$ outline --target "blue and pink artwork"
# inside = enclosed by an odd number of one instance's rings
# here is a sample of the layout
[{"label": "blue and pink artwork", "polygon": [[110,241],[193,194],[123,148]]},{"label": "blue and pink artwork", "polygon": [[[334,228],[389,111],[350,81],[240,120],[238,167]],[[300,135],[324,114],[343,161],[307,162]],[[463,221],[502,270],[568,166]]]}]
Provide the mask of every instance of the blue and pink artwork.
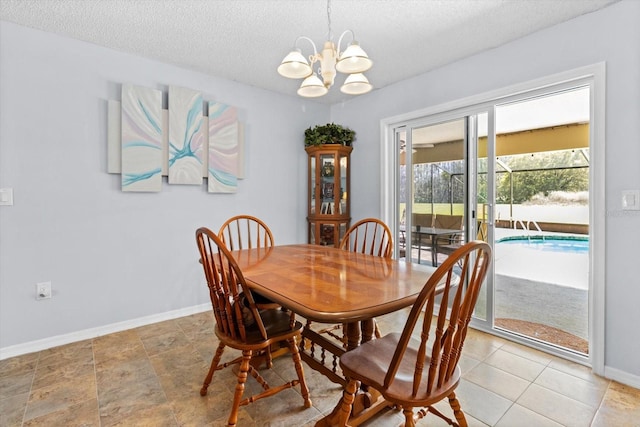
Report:
[{"label": "blue and pink artwork", "polygon": [[121,161],[122,191],[143,192],[161,192],[162,176],[162,95],[161,91],[129,84],[124,84],[122,88],[122,117],[121,121],[122,131],[122,157]]},{"label": "blue and pink artwork", "polygon": [[209,140],[208,163],[208,191],[219,193],[233,193],[237,190],[239,139],[239,127],[236,107],[216,102],[209,102]]},{"label": "blue and pink artwork", "polygon": [[202,95],[196,91],[179,87],[169,86],[169,140],[168,163],[168,183],[173,184],[184,184],[201,185],[204,157],[203,116],[203,106]]}]

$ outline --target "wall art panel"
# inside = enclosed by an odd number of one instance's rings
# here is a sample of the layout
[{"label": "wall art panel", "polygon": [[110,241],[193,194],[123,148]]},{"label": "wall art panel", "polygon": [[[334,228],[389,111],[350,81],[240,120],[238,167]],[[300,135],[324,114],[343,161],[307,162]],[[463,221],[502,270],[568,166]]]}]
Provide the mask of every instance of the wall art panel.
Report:
[{"label": "wall art panel", "polygon": [[122,191],[149,191],[156,192],[161,191],[162,177],[162,91],[128,84],[123,84],[122,92]]},{"label": "wall art panel", "polygon": [[187,184],[198,185],[202,184],[203,152],[204,139],[202,129],[202,117],[203,107],[202,96],[198,91],[173,86],[169,86],[169,122],[168,183],[173,184]]},{"label": "wall art panel", "polygon": [[121,102],[114,100],[109,100],[107,107],[108,116],[107,119],[107,138],[108,144],[107,169],[108,173],[121,173],[121,152],[122,148],[121,139],[122,134],[121,117]]},{"label": "wall art panel", "polygon": [[219,193],[234,193],[237,189],[238,157],[238,149],[239,125],[237,119],[237,108],[216,102],[209,102],[209,144],[208,167],[208,191]]}]

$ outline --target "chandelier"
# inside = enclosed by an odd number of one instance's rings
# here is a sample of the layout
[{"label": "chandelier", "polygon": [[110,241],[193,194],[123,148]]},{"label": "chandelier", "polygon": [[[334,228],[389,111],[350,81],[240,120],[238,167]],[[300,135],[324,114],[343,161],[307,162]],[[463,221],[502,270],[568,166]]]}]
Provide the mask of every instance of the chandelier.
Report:
[{"label": "chandelier", "polygon": [[[296,94],[305,97],[319,97],[327,94],[335,79],[337,72],[349,74],[340,90],[345,94],[358,95],[369,92],[373,87],[363,73],[371,68],[372,62],[364,51],[359,45],[352,30],[347,30],[343,32],[338,41],[337,48],[332,40],[330,0],[327,0],[328,40],[324,42],[322,51],[318,52],[315,43],[309,38],[305,36],[300,36],[296,38],[293,49],[282,61],[277,70],[279,74],[285,77],[295,79],[304,79]],[[296,46],[300,40],[306,40],[312,44],[314,54],[310,55],[308,61],[302,54],[301,49]],[[340,52],[341,42],[346,34],[351,36],[352,42],[344,51]],[[314,63],[319,63],[317,73],[313,72]]]}]

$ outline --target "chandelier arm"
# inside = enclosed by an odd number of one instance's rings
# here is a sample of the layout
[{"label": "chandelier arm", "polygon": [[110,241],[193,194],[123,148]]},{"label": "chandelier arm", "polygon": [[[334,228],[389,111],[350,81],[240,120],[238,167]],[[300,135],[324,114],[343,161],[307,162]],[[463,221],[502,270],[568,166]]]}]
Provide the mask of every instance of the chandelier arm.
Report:
[{"label": "chandelier arm", "polygon": [[348,29],[341,34],[341,35],[336,46],[337,50],[337,56],[339,57],[341,54],[342,53],[341,48],[341,43],[344,36],[348,33],[350,33],[352,37],[352,41],[356,40],[355,39],[355,34],[352,30]]},{"label": "chandelier arm", "polygon": [[295,41],[294,44],[294,48],[297,48],[298,42],[300,40],[306,40],[311,44],[313,48],[314,54],[309,56],[309,57],[311,64],[312,64],[318,60],[318,52],[315,44],[311,38],[304,36],[298,36]]}]

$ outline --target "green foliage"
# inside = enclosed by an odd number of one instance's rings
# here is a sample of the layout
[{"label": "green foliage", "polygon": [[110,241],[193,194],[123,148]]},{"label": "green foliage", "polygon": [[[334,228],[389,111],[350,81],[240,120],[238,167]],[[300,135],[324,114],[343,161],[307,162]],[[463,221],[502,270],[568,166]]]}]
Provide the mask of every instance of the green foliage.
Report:
[{"label": "green foliage", "polygon": [[[588,192],[589,182],[589,172],[588,163],[581,150],[564,150],[523,155],[501,156],[497,167],[496,188],[497,186],[496,200],[497,204],[520,204],[537,200],[547,200],[552,193],[562,192],[572,194]],[[407,200],[408,194],[412,194],[414,203],[448,203],[457,204],[464,203],[464,161],[457,161],[416,164],[413,170],[414,182],[412,187],[406,180],[406,170],[400,169],[400,200]],[[487,187],[487,159],[481,159],[478,163],[478,203],[486,203]],[[506,166],[513,173],[508,173],[502,165]]]},{"label": "green foliage", "polygon": [[576,163],[574,162],[575,154],[570,150],[562,152],[535,153],[535,155],[523,156],[511,156],[503,161],[513,170],[513,174],[505,173],[499,173],[498,178],[496,199],[497,203],[507,203],[511,202],[517,204],[527,202],[540,193],[545,196],[557,191],[570,192],[577,192],[588,191],[589,179],[589,171],[587,167],[575,167]]},{"label": "green foliage", "polygon": [[305,147],[312,146],[318,146],[324,144],[339,144],[350,147],[355,139],[355,131],[345,127],[332,123],[328,123],[325,125],[316,125],[305,130],[305,137],[304,139]]}]

